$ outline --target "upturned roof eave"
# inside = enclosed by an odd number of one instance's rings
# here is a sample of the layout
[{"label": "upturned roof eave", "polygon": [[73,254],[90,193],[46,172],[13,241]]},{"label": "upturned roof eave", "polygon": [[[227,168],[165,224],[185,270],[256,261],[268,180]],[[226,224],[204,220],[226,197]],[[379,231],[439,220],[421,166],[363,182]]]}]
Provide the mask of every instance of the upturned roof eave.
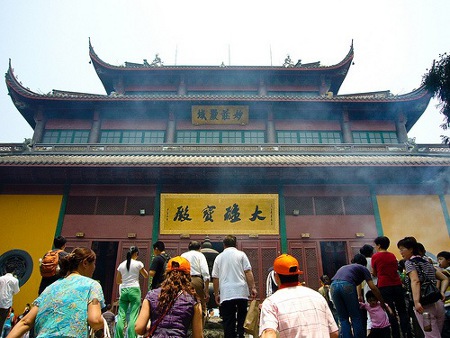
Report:
[{"label": "upturned roof eave", "polygon": [[190,66],[188,65],[178,66],[174,65],[168,66],[167,65],[161,66],[133,66],[135,67],[119,66],[110,64],[101,59],[94,50],[90,40],[89,41],[89,54],[92,62],[102,68],[123,72],[130,71],[142,71],[149,72],[153,71],[180,70],[218,70],[222,71],[231,70],[253,70],[262,71],[267,70],[274,71],[307,72],[328,71],[337,69],[338,71],[343,67],[348,67],[353,59],[354,54],[353,41],[348,53],[341,61],[336,64],[329,66],[304,67],[300,66],[285,67],[283,66],[202,66],[194,65]]},{"label": "upturned roof eave", "polygon": [[316,96],[312,97],[302,96],[287,96],[229,95],[225,96],[217,95],[109,95],[81,93],[60,91],[54,91],[48,94],[39,94],[32,91],[21,84],[15,76],[10,59],[8,71],[5,75],[5,80],[8,91],[16,107],[33,129],[35,125],[33,109],[23,105],[24,102],[35,108],[40,105],[50,104],[51,102],[64,104],[68,102],[77,102],[85,104],[111,103],[156,102],[183,102],[187,103],[210,102],[221,102],[225,101],[234,102],[300,103],[357,104],[371,103],[388,104],[406,104],[417,103],[424,107],[422,111],[420,108],[417,112],[410,109],[406,110],[408,118],[407,129],[409,130],[412,126],[423,113],[428,103],[432,96],[423,86],[409,93],[401,95],[394,95],[386,97],[376,97],[364,94],[340,95],[331,97],[325,96]]},{"label": "upturned roof eave", "polygon": [[198,70],[219,72],[236,71],[265,72],[286,72],[293,73],[299,76],[308,74],[321,73],[330,77],[332,82],[330,90],[337,94],[345,78],[353,59],[354,55],[353,41],[347,54],[339,63],[329,66],[317,66],[313,67],[307,66],[303,67],[299,66],[286,67],[282,66],[173,66],[166,66],[154,67],[142,65],[132,66],[134,67],[112,65],[102,60],[96,53],[89,38],[89,52],[90,58],[95,70],[103,85],[108,94],[114,90],[112,82],[114,78],[123,77],[125,73],[132,74],[141,73],[145,74],[153,72],[175,72],[198,71]]},{"label": "upturned roof eave", "polygon": [[26,108],[21,106],[20,99],[27,97],[33,97],[41,94],[37,94],[25,87],[18,81],[14,74],[12,66],[11,59],[9,59],[9,64],[8,69],[5,75],[5,80],[9,96],[10,96],[15,106],[30,126],[34,129],[36,123],[33,114],[29,112]]},{"label": "upturned roof eave", "polygon": [[9,91],[13,91],[17,96],[33,100],[62,101],[78,101],[82,102],[91,101],[96,102],[100,101],[111,102],[123,101],[124,102],[157,101],[184,101],[188,102],[193,101],[238,101],[249,102],[253,101],[258,102],[314,102],[323,103],[327,102],[332,103],[368,103],[411,102],[425,97],[429,100],[432,96],[423,86],[409,93],[401,95],[394,95],[387,97],[375,97],[364,95],[359,96],[356,94],[348,95],[339,95],[331,97],[325,96],[295,96],[273,95],[266,96],[256,95],[162,95],[114,95],[96,94],[73,92],[54,90],[58,94],[39,94],[28,89],[18,82],[10,68],[6,74],[6,84]]}]

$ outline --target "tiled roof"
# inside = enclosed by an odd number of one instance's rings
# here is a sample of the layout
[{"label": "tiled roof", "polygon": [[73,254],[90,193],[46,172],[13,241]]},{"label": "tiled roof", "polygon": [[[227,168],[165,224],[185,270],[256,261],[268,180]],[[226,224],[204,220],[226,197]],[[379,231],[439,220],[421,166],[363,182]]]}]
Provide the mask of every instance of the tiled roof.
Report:
[{"label": "tiled roof", "polygon": [[[331,66],[323,66],[318,62],[302,64],[300,59],[295,65],[290,59],[286,59],[284,65],[272,66],[232,66],[228,65],[204,66],[190,66],[164,65],[158,55],[153,62],[149,64],[145,58],[143,63],[125,62],[125,64],[120,66],[115,66],[107,63],[98,57],[93,48],[89,39],[89,54],[93,65],[107,93],[110,93],[116,90],[115,84],[117,80],[126,77],[127,79],[126,83],[130,86],[142,84],[143,76],[149,81],[156,74],[165,78],[174,80],[178,82],[180,78],[204,78],[213,79],[220,78],[229,80],[234,78],[233,74],[253,74],[252,77],[283,78],[287,76],[300,78],[306,75],[316,77],[316,80],[310,79],[309,81],[317,84],[320,76],[326,76],[330,78],[329,90],[334,93],[338,93],[341,86],[351,65],[354,55],[353,40],[349,51],[343,60],[336,64]],[[242,77],[238,82],[243,82]],[[159,79],[155,83],[159,83]]]},{"label": "tiled roof", "polygon": [[25,87],[16,80],[11,64],[5,76],[7,85],[9,90],[13,90],[21,96],[33,99],[55,101],[75,101],[79,102],[86,101],[122,102],[169,101],[187,102],[194,101],[227,101],[258,102],[335,102],[339,103],[352,102],[402,102],[413,101],[422,98],[429,99],[431,96],[423,86],[409,93],[401,95],[380,95],[376,93],[369,94],[365,93],[347,95],[325,96],[308,96],[286,95],[222,95],[200,94],[179,95],[173,94],[155,94],[127,95],[113,94],[109,95],[84,93],[55,90],[46,94],[38,94]]},{"label": "tiled roof", "polygon": [[294,65],[290,67],[281,66],[227,66],[223,65],[211,66],[190,66],[186,65],[180,66],[173,65],[155,66],[151,66],[145,63],[141,64],[130,62],[126,62],[125,65],[112,65],[102,60],[95,52],[90,40],[89,38],[89,54],[91,59],[94,63],[102,68],[113,70],[128,71],[149,71],[172,70],[224,70],[228,69],[239,70],[286,70],[296,72],[294,71],[329,70],[338,69],[343,66],[350,63],[353,59],[354,53],[353,41],[347,54],[339,63],[329,66],[320,65],[320,62],[315,62],[311,63]]},{"label": "tiled roof", "polygon": [[278,155],[175,155],[159,154],[146,155],[142,154],[136,155],[70,155],[41,154],[31,155],[14,155],[0,156],[0,167],[13,166],[75,166],[84,167],[88,166],[101,167],[119,166],[158,167],[175,166],[206,167],[214,166],[227,167],[306,167],[329,166],[347,167],[370,166],[394,166],[398,167],[425,166],[450,166],[450,156],[402,155]]}]

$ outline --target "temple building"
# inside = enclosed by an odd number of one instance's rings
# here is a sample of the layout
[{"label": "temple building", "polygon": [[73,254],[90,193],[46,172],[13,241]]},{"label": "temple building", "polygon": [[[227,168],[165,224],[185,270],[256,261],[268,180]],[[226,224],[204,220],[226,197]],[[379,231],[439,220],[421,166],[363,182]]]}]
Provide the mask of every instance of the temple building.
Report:
[{"label": "temple building", "polygon": [[[151,62],[111,65],[99,57],[89,40],[89,58],[107,94],[102,95],[54,90],[47,94],[36,93],[19,82],[10,62],[6,75],[6,84],[11,98],[18,111],[34,130],[32,138],[23,144],[0,144],[0,212],[2,227],[0,264],[13,259],[21,264],[22,292],[17,296],[25,305],[36,297],[39,281],[38,259],[51,247],[53,238],[60,234],[68,239],[67,251],[77,246],[92,247],[98,254],[95,277],[101,281],[108,303],[118,298],[115,270],[131,245],[139,246],[141,259],[148,269],[152,254],[152,243],[161,239],[172,256],[186,251],[191,240],[203,241],[207,235],[214,250],[222,251],[222,238],[229,233],[237,236],[239,249],[245,251],[251,262],[260,297],[265,298],[265,279],[275,257],[282,252],[288,252],[299,259],[303,273],[301,277],[308,286],[318,289],[321,274],[333,275],[340,266],[347,264],[360,247],[380,235],[389,236],[392,242],[390,250],[397,254],[396,242],[405,236],[414,235],[430,252],[448,250],[450,229],[450,151],[445,145],[416,144],[408,139],[408,132],[425,111],[432,95],[422,87],[400,96],[387,91],[340,95],[339,90],[352,64],[354,53],[353,43],[341,61],[331,66],[314,63],[293,62],[289,57],[278,66],[196,66],[166,65],[158,56]],[[148,281],[142,280],[143,293],[147,291]]]}]

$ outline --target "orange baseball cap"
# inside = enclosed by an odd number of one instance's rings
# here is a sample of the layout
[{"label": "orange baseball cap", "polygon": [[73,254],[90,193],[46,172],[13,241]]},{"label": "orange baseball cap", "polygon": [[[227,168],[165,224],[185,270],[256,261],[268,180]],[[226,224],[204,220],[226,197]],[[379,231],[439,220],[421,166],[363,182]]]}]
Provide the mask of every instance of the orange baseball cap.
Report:
[{"label": "orange baseball cap", "polygon": [[190,272],[190,262],[186,259],[185,258],[180,256],[177,256],[172,258],[168,261],[166,271],[171,271],[175,270],[182,271],[189,274]]},{"label": "orange baseball cap", "polygon": [[288,254],[282,254],[275,259],[273,267],[274,267],[274,271],[278,274],[283,275],[296,275],[303,274],[303,273],[299,268],[299,264],[296,258]]}]

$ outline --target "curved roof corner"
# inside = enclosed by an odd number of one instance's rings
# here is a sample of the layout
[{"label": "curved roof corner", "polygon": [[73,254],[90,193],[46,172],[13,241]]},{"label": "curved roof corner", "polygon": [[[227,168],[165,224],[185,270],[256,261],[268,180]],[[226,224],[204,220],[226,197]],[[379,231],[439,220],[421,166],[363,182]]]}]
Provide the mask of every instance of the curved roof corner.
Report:
[{"label": "curved roof corner", "polygon": [[90,36],[89,38],[89,55],[92,63],[96,72],[104,87],[106,92],[109,94],[114,91],[111,80],[108,80],[108,76],[104,76],[106,75],[104,69],[112,69],[119,68],[119,67],[111,65],[105,62],[101,59],[98,56],[95,52],[91,42]]},{"label": "curved roof corner", "polygon": [[339,71],[334,77],[330,86],[330,91],[337,95],[341,86],[347,75],[350,67],[353,63],[354,53],[354,49],[353,38],[351,44],[349,51],[342,61],[331,67],[334,68],[339,69]]},{"label": "curved roof corner", "polygon": [[29,96],[33,96],[37,95],[24,86],[19,82],[14,74],[14,69],[13,71],[11,59],[9,59],[9,64],[7,72],[5,74],[5,80],[9,96],[10,96],[14,104],[17,109],[25,119],[30,126],[34,129],[36,123],[34,119],[34,113],[27,102],[25,102],[24,97]]}]

